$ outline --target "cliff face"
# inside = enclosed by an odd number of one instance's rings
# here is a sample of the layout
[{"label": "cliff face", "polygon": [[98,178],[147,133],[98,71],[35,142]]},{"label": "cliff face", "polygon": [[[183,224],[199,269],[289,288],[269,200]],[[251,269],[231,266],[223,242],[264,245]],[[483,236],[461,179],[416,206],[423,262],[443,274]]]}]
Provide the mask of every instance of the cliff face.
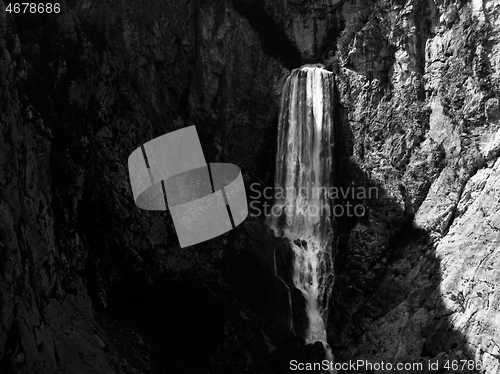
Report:
[{"label": "cliff face", "polygon": [[340,131],[347,144],[340,152],[345,185],[365,183],[378,186],[385,197],[368,203],[369,214],[343,229],[338,262],[336,317],[331,320],[344,321],[349,327],[338,326],[332,334],[340,338],[339,345],[342,358],[370,358],[374,360],[416,362],[425,360],[470,359],[480,362],[489,374],[499,371],[499,347],[498,238],[498,149],[499,39],[500,4],[495,1],[454,2],[426,0],[377,4],[373,17],[368,17],[341,54],[338,82],[342,105],[346,108],[345,122]]},{"label": "cliff face", "polygon": [[[249,372],[282,372],[290,359],[315,356],[314,348],[305,353],[287,326],[288,294],[273,274],[273,251],[281,246],[257,219],[249,219],[241,229],[187,251],[180,251],[168,213],[138,211],[134,205],[127,174],[127,156],[142,143],[180,127],[196,125],[208,161],[233,162],[241,167],[247,185],[258,180],[263,186],[272,184],[279,94],[288,70],[309,62],[322,62],[337,73],[337,186],[377,186],[380,196],[361,201],[368,209],[366,217],[337,219],[336,280],[328,333],[338,361],[360,359],[415,362],[433,359],[473,359],[482,363],[488,373],[500,372],[499,272],[497,244],[500,227],[498,196],[500,129],[500,4],[495,1],[273,1],[133,1],[116,2],[66,1],[59,16],[6,14],[4,2],[0,2],[0,188],[0,373],[85,373],[196,372],[233,373],[246,366]],[[300,297],[293,295],[295,320],[301,322]]]},{"label": "cliff face", "polygon": [[[0,157],[1,213],[0,282],[1,296],[0,373],[94,373],[166,371],[186,372],[204,367],[213,372],[235,372],[232,366],[247,361],[247,356],[227,355],[228,347],[250,344],[261,331],[245,319],[222,272],[227,257],[236,257],[238,245],[225,252],[228,236],[191,251],[179,251],[171,220],[165,212],[145,212],[135,208],[128,179],[127,158],[134,149],[154,137],[184,126],[196,125],[208,162],[231,162],[241,166],[246,182],[270,177],[275,118],[284,71],[279,63],[261,50],[259,36],[228,2],[122,2],[114,4],[88,1],[62,3],[61,15],[6,14],[3,1],[0,10],[0,77],[1,117]],[[235,344],[227,340],[236,334],[231,331],[244,331],[245,338]],[[258,349],[268,349],[264,338],[258,335]]]}]

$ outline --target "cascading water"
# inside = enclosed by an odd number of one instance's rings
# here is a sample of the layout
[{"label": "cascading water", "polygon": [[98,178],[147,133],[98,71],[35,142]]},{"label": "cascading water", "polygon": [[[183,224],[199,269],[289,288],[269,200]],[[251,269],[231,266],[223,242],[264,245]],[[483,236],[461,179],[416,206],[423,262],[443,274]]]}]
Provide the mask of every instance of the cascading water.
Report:
[{"label": "cascading water", "polygon": [[295,287],[301,291],[306,301],[306,311],[309,323],[305,338],[308,344],[318,341],[323,343],[328,359],[334,360],[327,342],[325,326],[333,281],[333,258],[331,254],[332,232],[331,211],[328,192],[333,185],[333,104],[334,74],[322,68],[305,66],[292,71],[286,82],[282,97],[279,122],[278,145],[275,185],[275,203],[269,223],[276,235],[288,238],[294,253],[293,280]]}]

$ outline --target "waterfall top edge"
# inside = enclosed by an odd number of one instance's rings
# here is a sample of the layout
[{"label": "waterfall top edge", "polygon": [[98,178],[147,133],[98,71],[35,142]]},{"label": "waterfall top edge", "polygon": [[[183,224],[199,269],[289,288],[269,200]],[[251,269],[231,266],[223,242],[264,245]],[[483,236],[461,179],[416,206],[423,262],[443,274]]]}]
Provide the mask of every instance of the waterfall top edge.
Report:
[{"label": "waterfall top edge", "polygon": [[325,69],[324,65],[317,63],[319,64],[307,64],[300,67],[292,70],[292,73],[296,73],[300,71],[313,71],[317,70],[321,71],[322,74],[332,74],[334,73],[330,71]]}]

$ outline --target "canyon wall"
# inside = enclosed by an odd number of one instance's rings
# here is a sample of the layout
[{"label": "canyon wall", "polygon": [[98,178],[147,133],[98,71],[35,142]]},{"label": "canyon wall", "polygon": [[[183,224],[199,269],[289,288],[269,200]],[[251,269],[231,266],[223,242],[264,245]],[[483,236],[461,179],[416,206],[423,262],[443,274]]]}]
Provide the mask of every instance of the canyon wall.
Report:
[{"label": "canyon wall", "polygon": [[208,162],[231,162],[241,167],[246,182],[271,178],[275,126],[280,91],[287,73],[279,62],[262,51],[258,35],[228,2],[162,1],[105,3],[93,1],[62,1],[59,15],[7,14],[6,3],[0,1],[0,94],[1,100],[0,173],[1,199],[0,212],[1,242],[0,253],[0,373],[62,373],[165,372],[167,367],[176,372],[199,371],[200,366],[212,372],[234,372],[248,357],[237,353],[259,341],[253,352],[269,349],[256,321],[247,319],[223,273],[228,260],[236,257],[242,244],[225,238],[181,252],[168,213],[137,210],[128,180],[127,160],[130,153],[149,139],[185,126],[196,125]]},{"label": "canyon wall", "polygon": [[496,1],[416,1],[375,3],[372,15],[353,25],[359,25],[337,54],[338,87],[344,112],[344,123],[340,131],[344,146],[339,152],[344,185],[376,185],[381,192],[379,197],[366,202],[369,211],[364,218],[342,224],[338,258],[336,317],[332,316],[332,324],[337,326],[331,333],[342,357],[401,362],[468,360],[479,361],[488,373],[499,372],[500,313],[499,308],[498,226],[499,106],[499,39],[500,3]]}]

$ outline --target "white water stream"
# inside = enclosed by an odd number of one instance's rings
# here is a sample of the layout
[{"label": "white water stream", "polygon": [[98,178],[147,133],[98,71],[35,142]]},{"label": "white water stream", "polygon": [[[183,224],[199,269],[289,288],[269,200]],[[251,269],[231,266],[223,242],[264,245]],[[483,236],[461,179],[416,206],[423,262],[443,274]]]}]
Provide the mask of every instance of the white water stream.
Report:
[{"label": "white water stream", "polygon": [[[333,356],[327,341],[327,336],[325,328],[333,283],[332,230],[330,203],[324,192],[333,187],[333,109],[334,75],[321,68],[307,66],[292,71],[286,82],[283,92],[279,122],[278,144],[275,185],[275,208],[281,208],[281,214],[270,217],[269,224],[276,235],[288,238],[294,252],[293,279],[295,287],[301,291],[306,301],[306,308],[309,324],[305,337],[306,343],[322,342],[328,359],[333,361]],[[289,325],[293,330],[293,320]]]}]

